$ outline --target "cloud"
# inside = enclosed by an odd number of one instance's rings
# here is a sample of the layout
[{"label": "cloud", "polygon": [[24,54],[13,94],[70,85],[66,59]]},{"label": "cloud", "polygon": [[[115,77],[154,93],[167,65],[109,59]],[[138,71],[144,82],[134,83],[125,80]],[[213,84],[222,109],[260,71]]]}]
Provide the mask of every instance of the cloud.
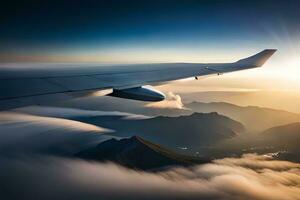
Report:
[{"label": "cloud", "polygon": [[241,159],[229,158],[225,158],[221,160],[216,160],[215,163],[226,165],[238,166],[248,168],[255,170],[267,169],[276,170],[287,170],[291,168],[295,168],[299,167],[299,163],[293,163],[286,161],[273,160],[272,154],[268,154],[261,156],[259,156],[255,154],[244,154]]},{"label": "cloud", "polygon": [[0,112],[0,155],[9,154],[34,152],[38,153],[45,150],[49,151],[50,149],[58,151],[61,153],[72,153],[77,152],[82,148],[86,147],[91,144],[96,143],[106,138],[103,134],[112,132],[110,130],[97,126],[73,120],[59,118],[36,116],[22,113],[10,112]]},{"label": "cloud", "polygon": [[180,95],[177,95],[171,92],[168,92],[166,95],[166,99],[163,101],[150,103],[146,104],[146,107],[163,108],[169,108],[184,109],[184,106],[181,99]]},{"label": "cloud", "polygon": [[28,106],[30,107],[26,107],[15,109],[15,111],[33,115],[43,116],[54,117],[62,118],[81,117],[85,117],[106,116],[118,116],[122,117],[126,119],[142,119],[149,118],[148,116],[133,114],[125,112],[113,111],[105,111],[91,110],[87,110],[72,108],[55,107],[39,106]]},{"label": "cloud", "polygon": [[[18,199],[22,198],[29,199],[136,199],[207,199],[237,200],[241,199],[276,200],[295,200],[299,199],[300,189],[300,164],[282,161],[276,161],[266,156],[252,154],[248,154],[240,158],[229,158],[216,160],[209,164],[201,165],[190,168],[178,167],[155,173],[130,170],[111,163],[103,163],[89,162],[81,160],[52,157],[10,158],[5,158],[0,160],[0,183],[2,187],[0,194],[4,199]],[[251,162],[254,161],[251,168],[244,165],[245,162]],[[272,162],[277,162],[276,167],[272,166]]]},{"label": "cloud", "polygon": [[[104,132],[108,132],[108,130],[94,125],[73,120],[59,118],[51,117],[38,116],[34,115],[20,113],[10,112],[1,112],[0,117],[0,121],[1,129],[10,128],[19,128],[14,124],[23,124],[27,127],[31,127],[32,125],[47,127],[50,129],[63,129],[83,131]],[[23,132],[26,128],[24,126]]]},{"label": "cloud", "polygon": [[114,131],[112,130],[87,123],[82,122],[71,119],[63,119],[66,118],[87,117],[102,116],[119,116],[125,119],[142,119],[147,118],[146,116],[120,112],[100,111],[92,111],[86,110],[65,108],[33,106],[14,110],[16,112],[0,112],[0,154],[16,154],[21,153],[25,154],[30,152],[35,153],[46,152],[52,154],[55,152],[55,154],[71,155],[79,151],[92,145],[96,145],[102,141],[114,137],[108,134]]}]

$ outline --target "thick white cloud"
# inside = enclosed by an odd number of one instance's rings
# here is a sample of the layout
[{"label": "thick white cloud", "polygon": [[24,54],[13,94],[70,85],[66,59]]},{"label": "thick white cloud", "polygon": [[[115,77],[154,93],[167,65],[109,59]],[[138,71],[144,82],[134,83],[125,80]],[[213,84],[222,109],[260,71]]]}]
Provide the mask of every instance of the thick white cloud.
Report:
[{"label": "thick white cloud", "polygon": [[[282,161],[275,161],[265,156],[261,156],[252,154],[239,158],[233,158],[216,160],[209,164],[201,165],[190,168],[173,168],[162,172],[156,173],[145,172],[130,170],[111,163],[100,163],[52,157],[18,158],[19,159],[6,158],[0,160],[0,185],[5,185],[5,189],[0,191],[2,197],[14,199],[24,198],[47,199],[220,199],[224,200],[228,199],[233,200],[247,199],[272,200],[295,200],[299,199],[300,189],[300,164]],[[243,164],[246,162],[251,162],[254,161],[251,168]],[[271,164],[276,162],[276,168]]]}]

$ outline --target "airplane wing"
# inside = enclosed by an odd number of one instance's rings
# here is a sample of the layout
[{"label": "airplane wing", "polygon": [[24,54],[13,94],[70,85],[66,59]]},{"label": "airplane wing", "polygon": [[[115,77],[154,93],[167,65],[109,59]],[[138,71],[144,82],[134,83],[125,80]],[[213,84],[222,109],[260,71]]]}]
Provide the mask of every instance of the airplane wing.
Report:
[{"label": "airplane wing", "polygon": [[0,110],[4,110],[22,106],[41,104],[54,101],[64,100],[89,94],[99,90],[112,89],[112,93],[108,95],[124,98],[148,101],[159,101],[164,99],[164,95],[158,91],[143,87],[145,85],[156,85],[175,80],[187,78],[214,74],[218,74],[260,67],[271,57],[276,50],[274,49],[266,49],[256,55],[230,63],[171,63],[149,64],[115,65],[82,65],[50,64],[29,65],[25,65],[2,64],[0,67]]}]

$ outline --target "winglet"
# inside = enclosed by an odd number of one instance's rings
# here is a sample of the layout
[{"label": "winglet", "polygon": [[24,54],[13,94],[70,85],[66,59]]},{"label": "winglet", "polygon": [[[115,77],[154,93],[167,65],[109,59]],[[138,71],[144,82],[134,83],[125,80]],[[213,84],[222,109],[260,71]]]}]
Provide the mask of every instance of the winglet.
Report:
[{"label": "winglet", "polygon": [[261,67],[274,53],[278,50],[274,49],[266,49],[262,51],[261,52],[247,58],[239,60],[235,63],[237,63],[244,66]]}]

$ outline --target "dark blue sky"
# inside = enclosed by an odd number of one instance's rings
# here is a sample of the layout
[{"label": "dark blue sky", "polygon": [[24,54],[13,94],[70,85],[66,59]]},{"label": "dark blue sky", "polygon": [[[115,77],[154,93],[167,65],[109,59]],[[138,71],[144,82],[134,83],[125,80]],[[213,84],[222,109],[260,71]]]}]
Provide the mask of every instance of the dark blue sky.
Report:
[{"label": "dark blue sky", "polygon": [[262,46],[270,44],[274,45],[274,38],[286,35],[290,38],[296,38],[300,31],[299,21],[300,15],[300,1],[270,1],[266,0],[256,1],[194,1],[190,0],[174,1],[158,1],[152,0],[128,1],[124,0],[90,1],[63,0],[59,1],[52,0],[36,1],[26,0],[22,1],[8,1],[1,4],[0,11],[0,41],[1,45],[0,50],[1,54],[14,53],[24,54],[33,53],[51,53],[55,52],[68,53],[87,51],[92,52],[96,49],[111,49],[121,47],[126,47],[130,48],[147,46],[153,48],[161,48],[165,46],[170,48],[183,47],[190,48],[194,45],[200,44],[207,48],[220,45],[224,48],[228,43],[232,47],[246,44]]}]

